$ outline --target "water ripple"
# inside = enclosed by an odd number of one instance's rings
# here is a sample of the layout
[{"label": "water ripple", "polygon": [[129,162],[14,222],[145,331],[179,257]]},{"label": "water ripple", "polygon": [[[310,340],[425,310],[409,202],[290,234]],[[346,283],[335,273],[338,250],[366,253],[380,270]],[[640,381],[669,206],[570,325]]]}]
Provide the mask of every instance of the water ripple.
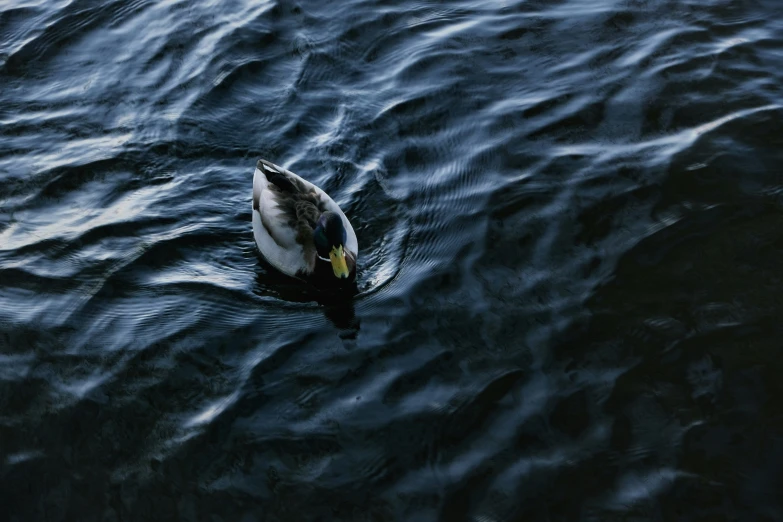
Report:
[{"label": "water ripple", "polygon": [[[568,520],[778,518],[783,508],[773,492],[781,461],[776,352],[781,222],[781,8],[774,3],[521,1],[382,4],[373,0],[331,4],[313,2],[115,1],[19,1],[0,8],[0,441],[3,506],[13,520],[73,519],[190,520],[205,512],[217,520]],[[337,300],[274,272],[257,254],[249,222],[251,176],[259,156],[284,165],[326,189],[348,214],[359,238],[358,291],[353,300]]]}]

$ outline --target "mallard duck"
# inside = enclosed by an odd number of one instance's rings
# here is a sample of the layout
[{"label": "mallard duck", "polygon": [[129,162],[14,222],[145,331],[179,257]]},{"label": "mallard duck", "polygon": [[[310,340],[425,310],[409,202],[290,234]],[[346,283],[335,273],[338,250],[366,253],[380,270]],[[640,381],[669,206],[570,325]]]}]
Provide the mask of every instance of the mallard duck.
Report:
[{"label": "mallard duck", "polygon": [[289,171],[261,158],[257,163],[253,181],[252,222],[255,241],[260,252],[269,263],[284,274],[318,283],[336,283],[355,281],[358,241],[351,224],[337,204],[320,188]]}]

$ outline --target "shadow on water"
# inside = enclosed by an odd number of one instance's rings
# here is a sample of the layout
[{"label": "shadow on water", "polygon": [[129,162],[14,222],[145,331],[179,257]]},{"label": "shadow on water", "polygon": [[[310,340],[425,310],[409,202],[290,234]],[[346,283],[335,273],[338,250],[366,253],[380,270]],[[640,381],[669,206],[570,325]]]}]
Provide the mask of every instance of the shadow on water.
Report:
[{"label": "shadow on water", "polygon": [[693,213],[643,241],[621,259],[614,280],[604,286],[587,302],[592,318],[574,327],[553,353],[573,382],[587,383],[596,372],[619,374],[611,390],[593,382],[583,387],[602,408],[573,413],[569,424],[582,415],[586,425],[608,425],[610,429],[599,472],[587,462],[574,466],[569,478],[589,475],[590,488],[575,489],[570,507],[583,505],[602,513],[601,520],[619,520],[629,512],[657,520],[743,519],[746,508],[766,520],[779,520],[783,514],[778,487],[783,483],[783,411],[779,343],[783,305],[778,286],[783,258],[783,247],[779,235],[783,223],[778,202],[755,200],[745,204]]},{"label": "shadow on water", "polygon": [[[757,154],[753,161],[720,149],[720,139],[709,140],[674,159],[653,212],[659,225],[620,258],[612,279],[602,285],[586,303],[591,316],[573,327],[552,353],[575,382],[584,382],[597,371],[618,373],[613,388],[604,390],[596,383],[586,386],[602,406],[590,412],[590,425],[605,424],[611,428],[599,473],[590,472],[590,489],[578,502],[601,513],[601,520],[620,520],[620,512],[656,520],[780,520],[783,516],[783,413],[780,346],[783,299],[780,292],[783,261],[783,206],[778,187],[771,191],[753,180],[770,176],[762,164],[783,162],[779,147],[780,125],[776,118],[765,118],[738,135],[755,141]],[[728,128],[724,135],[741,130]]]}]

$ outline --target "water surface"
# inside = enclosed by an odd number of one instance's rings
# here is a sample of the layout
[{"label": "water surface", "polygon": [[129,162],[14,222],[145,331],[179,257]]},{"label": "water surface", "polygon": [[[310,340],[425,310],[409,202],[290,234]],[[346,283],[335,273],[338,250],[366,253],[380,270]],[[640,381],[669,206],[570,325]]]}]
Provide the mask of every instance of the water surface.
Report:
[{"label": "water surface", "polygon": [[[780,347],[783,207],[783,15],[779,2],[634,0],[385,2],[362,0],[339,2],[11,0],[0,6],[0,504],[12,521],[474,521],[783,520],[783,420]],[[262,157],[295,171],[328,191],[351,219],[359,239],[359,295],[337,304],[272,271],[256,254],[250,222],[252,171]]]}]

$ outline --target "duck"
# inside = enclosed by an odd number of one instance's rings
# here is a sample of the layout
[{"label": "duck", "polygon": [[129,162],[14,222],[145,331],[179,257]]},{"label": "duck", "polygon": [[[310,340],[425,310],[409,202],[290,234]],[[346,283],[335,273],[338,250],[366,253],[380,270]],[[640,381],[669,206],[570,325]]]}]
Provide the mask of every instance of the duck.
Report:
[{"label": "duck", "polygon": [[358,253],[358,240],[352,225],[344,213],[331,197],[319,187],[288,170],[264,159],[259,159],[254,173],[252,204],[252,225],[255,242],[260,253],[267,262],[283,274],[319,285],[326,284],[339,285],[355,282]]}]

